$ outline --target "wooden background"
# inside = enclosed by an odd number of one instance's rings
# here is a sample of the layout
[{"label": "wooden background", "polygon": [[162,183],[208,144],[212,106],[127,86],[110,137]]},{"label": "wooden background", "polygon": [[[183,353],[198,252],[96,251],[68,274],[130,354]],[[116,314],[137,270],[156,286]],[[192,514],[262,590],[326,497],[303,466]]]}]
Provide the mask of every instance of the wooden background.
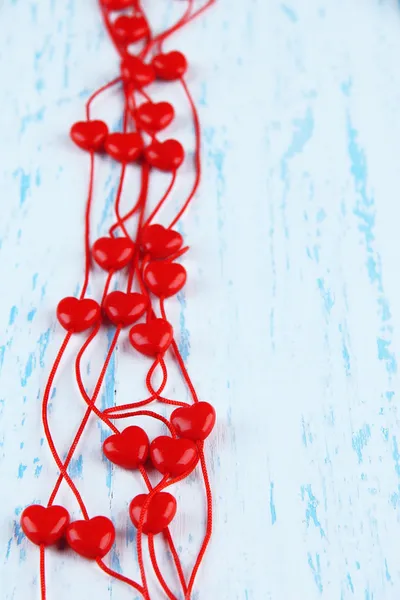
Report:
[{"label": "wooden background", "polygon": [[[186,362],[201,397],[215,405],[219,422],[207,448],[215,500],[215,530],[212,544],[200,573],[193,600],[397,600],[400,596],[400,467],[398,354],[400,349],[400,205],[400,6],[396,0],[219,0],[216,7],[169,42],[169,47],[183,49],[191,63],[189,82],[199,109],[203,130],[203,184],[180,228],[192,250],[183,260],[190,276],[185,291],[166,305]],[[43,438],[39,407],[46,379],[64,334],[55,319],[55,306],[61,298],[78,292],[83,273],[83,212],[88,174],[88,157],[70,144],[67,133],[71,123],[84,117],[84,103],[90,92],[115,76],[119,63],[104,30],[95,0],[1,0],[0,5],[0,151],[0,419],[0,597],[5,600],[38,599],[38,551],[22,535],[18,516],[27,504],[47,501],[57,473]],[[100,442],[108,432],[92,419],[70,469],[91,513],[111,516],[118,530],[117,543],[107,560],[116,569],[137,577],[134,536],[126,508],[132,497],[144,489],[137,476],[115,470],[102,460]],[[69,552],[48,551],[48,598],[136,599],[135,593]],[[76,337],[57,377],[50,410],[51,425],[61,454],[67,450],[85,408],[73,380],[73,358],[84,337]],[[112,360],[100,401],[102,406],[134,401],[144,396],[143,381],[149,363],[131,350],[125,333]],[[197,475],[176,488],[180,511],[172,528],[186,570],[193,563],[204,531],[204,493]],[[98,160],[91,241],[104,234],[113,221],[112,207],[119,171],[105,159]],[[179,116],[170,131],[193,150],[194,141],[188,106],[178,87],[155,88],[155,97],[172,98]],[[85,384],[92,390],[112,333],[105,330],[85,355]],[[186,3],[169,0],[144,1],[156,30],[173,21]],[[193,176],[190,158],[182,168],[180,183],[161,219],[166,224],[184,198]],[[116,128],[121,107],[117,91],[97,101],[94,113]],[[172,367],[168,393],[183,400],[188,394]],[[123,201],[127,209],[136,198],[138,175],[133,168]],[[64,485],[58,497],[76,519],[81,517],[74,499]],[[95,269],[89,293],[98,299],[105,277]],[[159,174],[151,191],[154,203],[168,180]]]}]

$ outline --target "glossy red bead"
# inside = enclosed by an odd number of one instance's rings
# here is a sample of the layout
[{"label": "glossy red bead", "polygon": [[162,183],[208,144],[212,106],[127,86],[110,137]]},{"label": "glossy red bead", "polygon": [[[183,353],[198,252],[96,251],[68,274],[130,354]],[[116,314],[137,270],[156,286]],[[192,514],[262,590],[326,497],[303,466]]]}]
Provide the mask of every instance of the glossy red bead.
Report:
[{"label": "glossy red bead", "polygon": [[93,120],[91,121],[83,121],[77,122],[71,127],[70,134],[71,138],[77,146],[84,150],[97,152],[103,150],[104,144],[108,134],[108,127],[102,120]]},{"label": "glossy red bead", "polygon": [[101,0],[103,6],[109,10],[121,10],[132,7],[135,8],[137,7],[137,0]]},{"label": "glossy red bead", "polygon": [[157,103],[151,102],[145,102],[139,106],[135,113],[138,127],[150,132],[157,132],[167,127],[172,121],[174,117],[174,110],[172,105],[168,102],[161,102]]},{"label": "glossy red bead", "polygon": [[134,251],[134,246],[131,240],[125,237],[116,238],[110,237],[101,237],[93,244],[92,252],[94,259],[100,267],[108,271],[112,271],[121,269],[130,263],[133,257]]},{"label": "glossy red bead", "polygon": [[129,336],[131,345],[142,354],[152,357],[162,354],[167,350],[173,339],[173,328],[166,320],[160,318],[144,323],[136,324],[131,328]]},{"label": "glossy red bead", "polygon": [[55,505],[48,507],[44,507],[40,505],[31,505],[24,510],[21,516],[21,526],[24,533],[30,541],[37,545],[49,546],[57,542],[64,534],[70,519],[68,511],[64,507]]},{"label": "glossy red bead", "polygon": [[142,138],[139,133],[136,132],[124,133],[117,132],[109,134],[105,142],[105,150],[110,157],[122,163],[129,163],[137,161],[141,156],[143,152],[144,146]]},{"label": "glossy red bead", "polygon": [[163,142],[154,139],[149,146],[146,147],[144,152],[147,162],[153,167],[163,171],[173,171],[179,168],[183,161],[185,156],[183,147],[177,140],[171,139],[166,140]]},{"label": "glossy red bead", "polygon": [[185,284],[187,277],[186,270],[181,264],[163,261],[149,263],[144,272],[144,283],[152,293],[161,298],[166,298],[174,295],[180,291]]},{"label": "glossy red bead", "polygon": [[[156,534],[160,533],[166,529],[173,519],[176,513],[177,507],[176,499],[170,494],[166,492],[157,492],[152,498],[145,510],[142,530],[144,534]],[[148,494],[140,494],[133,499],[129,509],[131,520],[135,527],[138,527],[140,519],[141,511],[148,497]]]},{"label": "glossy red bead", "polygon": [[179,407],[172,412],[170,420],[178,435],[183,438],[190,439],[194,441],[205,440],[210,434],[216,422],[216,414],[213,406],[206,402],[199,402],[187,407]]},{"label": "glossy red bead", "polygon": [[156,73],[156,76],[160,79],[169,81],[181,78],[185,73],[187,69],[187,61],[185,56],[180,51],[170,51],[172,52],[158,54],[153,58],[152,63]]},{"label": "glossy red bead", "polygon": [[145,313],[148,305],[147,297],[142,294],[134,292],[129,292],[115,291],[108,294],[105,299],[103,305],[103,310],[110,321],[115,325],[125,327],[133,324]]},{"label": "glossy red bead", "polygon": [[115,529],[113,523],[107,518],[103,516],[98,516],[88,520],[81,520],[71,523],[67,529],[66,534],[66,538],[69,545],[77,554],[89,559],[95,559],[104,557],[110,551],[115,539]]},{"label": "glossy red bead", "polygon": [[178,477],[192,470],[198,461],[198,450],[196,445],[191,439],[177,439],[167,436],[159,436],[153,440],[150,446],[150,454],[153,465],[162,474],[168,474],[172,477]]},{"label": "glossy red bead", "polygon": [[130,16],[126,15],[122,15],[116,19],[113,25],[113,29],[116,37],[120,43],[127,44],[135,43],[148,36],[149,34],[149,28],[146,19],[141,15],[134,15]]},{"label": "glossy red bead", "polygon": [[121,62],[121,76],[125,83],[129,83],[138,88],[144,87],[152,83],[155,79],[155,72],[152,65],[147,64],[138,57],[134,56],[126,56]]},{"label": "glossy red bead", "polygon": [[106,457],[113,463],[126,469],[136,469],[146,461],[149,451],[149,440],[147,434],[142,428],[135,426],[129,426],[120,433],[111,436],[106,439],[103,444],[103,451]]},{"label": "glossy red bead", "polygon": [[100,321],[101,317],[101,310],[100,306],[95,300],[86,298],[82,299],[78,299],[74,297],[66,297],[60,301],[57,307],[57,318],[64,329],[71,333],[81,333]]},{"label": "glossy red bead", "polygon": [[179,251],[183,243],[182,235],[178,232],[171,229],[168,229],[159,224],[155,224],[145,227],[142,233],[140,241],[141,245],[141,249],[144,254],[149,254],[152,259],[162,259],[167,258]]}]

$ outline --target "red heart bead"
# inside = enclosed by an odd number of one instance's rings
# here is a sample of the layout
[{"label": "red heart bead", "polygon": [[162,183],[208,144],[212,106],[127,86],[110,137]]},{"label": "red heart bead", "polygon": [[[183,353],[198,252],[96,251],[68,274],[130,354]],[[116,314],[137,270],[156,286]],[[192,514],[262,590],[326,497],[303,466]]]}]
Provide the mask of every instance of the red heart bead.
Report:
[{"label": "red heart bead", "polygon": [[147,161],[150,165],[163,171],[174,171],[181,165],[184,159],[184,150],[181,144],[177,140],[171,139],[165,140],[164,142],[160,142],[154,139],[150,145],[145,150],[145,156]]},{"label": "red heart bead", "polygon": [[181,264],[164,261],[150,263],[146,268],[144,274],[144,281],[145,283],[152,293],[159,297],[167,298],[179,292],[185,284],[187,278],[185,269]]},{"label": "red heart bead", "polygon": [[123,9],[132,7],[136,8],[137,6],[137,0],[102,0],[102,2],[103,6],[109,10],[123,10]]},{"label": "red heart bead", "polygon": [[104,557],[110,550],[115,540],[115,529],[113,523],[107,518],[103,516],[98,516],[88,520],[81,520],[71,523],[67,529],[66,536],[67,542],[74,551],[85,558],[95,559]]},{"label": "red heart bead", "polygon": [[158,78],[169,81],[181,78],[185,73],[187,69],[187,61],[184,55],[178,51],[170,51],[172,52],[158,54],[153,58],[152,63]]},{"label": "red heart bead", "polygon": [[70,518],[68,512],[64,507],[55,505],[49,507],[45,507],[38,505],[31,505],[24,510],[21,516],[21,526],[23,531],[29,540],[35,544],[48,546],[53,544],[59,540],[63,535],[69,523]]},{"label": "red heart bead", "polygon": [[142,428],[135,426],[129,426],[120,433],[111,436],[106,439],[103,444],[103,451],[105,455],[111,462],[120,466],[126,469],[136,469],[146,461],[149,450],[149,440],[147,434]]},{"label": "red heart bead", "polygon": [[109,156],[122,163],[127,163],[136,161],[142,155],[144,146],[143,141],[139,133],[135,132],[125,133],[118,133],[109,134],[105,142],[105,150]]},{"label": "red heart bead", "polygon": [[[177,507],[176,499],[170,494],[166,492],[156,492],[150,501],[144,513],[144,517],[142,529],[144,534],[157,534],[166,529],[173,519],[176,513]],[[129,510],[131,519],[133,524],[138,527],[142,508],[148,497],[148,494],[140,494],[132,500]]]},{"label": "red heart bead", "polygon": [[84,331],[98,322],[101,317],[101,311],[100,306],[95,300],[86,298],[82,299],[78,299],[74,297],[66,297],[60,301],[57,307],[57,318],[64,329],[71,333],[79,333]]},{"label": "red heart bead", "polygon": [[98,265],[105,270],[110,271],[118,270],[123,268],[132,260],[134,252],[134,246],[131,240],[125,237],[116,238],[110,237],[102,237],[95,242],[92,249],[93,256]]},{"label": "red heart bead", "polygon": [[185,438],[195,441],[204,440],[209,436],[215,424],[216,418],[216,414],[213,406],[206,402],[199,402],[187,407],[179,407],[172,412],[170,420],[176,431],[179,436]]},{"label": "red heart bead", "polygon": [[177,252],[181,247],[183,243],[182,235],[179,232],[166,228],[159,224],[154,224],[144,228],[141,235],[141,248],[143,253],[148,254],[154,259],[163,259]]},{"label": "red heart bead", "polygon": [[198,461],[198,450],[196,445],[192,440],[186,439],[177,439],[167,436],[159,436],[153,440],[150,446],[150,454],[153,465],[162,474],[168,474],[173,477],[177,477],[187,472],[191,471]]},{"label": "red heart bead", "polygon": [[123,15],[116,19],[113,26],[115,35],[121,43],[126,44],[136,43],[145,37],[149,35],[149,28],[146,19],[141,15],[135,15],[131,16]]},{"label": "red heart bead", "polygon": [[165,319],[157,318],[145,323],[141,323],[133,326],[130,331],[129,335],[131,344],[134,348],[143,354],[149,356],[154,357],[165,352],[171,343],[173,338],[173,328]]},{"label": "red heart bead", "polygon": [[103,306],[105,313],[111,322],[115,325],[125,327],[131,325],[135,322],[145,313],[148,303],[147,297],[139,293],[133,292],[126,293],[121,291],[114,291],[106,296]]},{"label": "red heart bead", "polygon": [[172,105],[168,102],[161,102],[157,103],[149,102],[145,102],[136,110],[136,116],[138,127],[152,132],[160,131],[168,126],[172,121],[174,117],[174,110]]},{"label": "red heart bead", "polygon": [[70,136],[76,145],[87,151],[99,151],[103,149],[106,138],[108,134],[108,127],[102,120],[93,120],[91,121],[83,121],[77,122],[71,127]]},{"label": "red heart bead", "polygon": [[145,63],[139,58],[135,56],[126,56],[121,62],[121,74],[122,78],[126,83],[130,83],[139,88],[144,87],[152,83],[155,79],[155,73],[153,67]]}]

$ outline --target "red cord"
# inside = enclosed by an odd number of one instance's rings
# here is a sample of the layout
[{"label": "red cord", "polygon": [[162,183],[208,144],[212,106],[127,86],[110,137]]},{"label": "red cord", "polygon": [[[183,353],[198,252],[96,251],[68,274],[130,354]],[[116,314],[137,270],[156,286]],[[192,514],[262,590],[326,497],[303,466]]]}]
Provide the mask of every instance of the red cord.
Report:
[{"label": "red cord", "polygon": [[168,586],[159,568],[155,552],[154,541],[154,537],[151,533],[148,536],[148,547],[152,565],[157,578],[167,597],[171,600],[177,600],[176,596],[172,592]]},{"label": "red cord", "polygon": [[196,173],[194,185],[187,199],[182,207],[169,226],[169,228],[173,228],[179,220],[188,207],[196,192],[200,183],[201,177],[201,128],[197,110],[190,92],[184,79],[182,77],[181,83],[189,101],[191,107],[195,132],[196,145],[195,146],[195,165]]},{"label": "red cord", "polygon": [[[80,364],[83,354],[98,332],[99,325],[91,333],[78,353],[75,366],[77,383],[81,394],[88,407],[63,464],[57,452],[48,423],[48,408],[50,393],[56,373],[71,336],[67,334],[52,367],[43,397],[42,417],[46,438],[53,457],[60,471],[59,476],[49,501],[49,507],[53,502],[63,479],[65,479],[75,496],[85,519],[90,519],[80,494],[67,472],[68,467],[92,411],[117,434],[118,430],[110,420],[142,415],[158,419],[168,427],[172,436],[176,438],[176,433],[167,419],[151,411],[138,411],[122,414],[110,414],[116,410],[129,409],[156,400],[176,406],[188,406],[186,403],[162,397],[161,393],[167,383],[167,372],[164,361],[160,359],[153,364],[146,378],[146,384],[150,394],[150,398],[128,405],[117,407],[101,412],[94,406],[99,393],[121,329],[117,328],[91,399],[87,394],[80,373]],[[148,188],[150,167],[144,162],[142,169],[142,183],[139,198],[135,206],[122,219],[119,208],[126,169],[123,164],[115,204],[117,223],[110,228],[111,236],[117,227],[121,228],[125,236],[130,237],[124,223],[140,208],[136,237],[136,242],[140,237],[141,228],[150,223],[163,205],[174,186],[177,172],[172,173],[172,179],[165,193],[145,223],[144,218]],[[185,600],[189,600],[196,575],[211,535],[212,523],[212,504],[211,491],[202,446],[199,452],[207,498],[207,529],[205,538],[191,575],[189,586],[186,586],[181,564],[169,530],[164,533],[170,547],[185,596]],[[106,566],[99,558],[96,563],[108,574],[126,583],[141,593],[146,600],[150,600],[143,561],[141,539],[144,515],[149,502],[156,492],[186,478],[188,474],[169,480],[167,474],[150,493],[142,509],[138,527],[137,549],[143,587]],[[94,153],[90,152],[90,173],[85,215],[85,275],[80,299],[84,298],[88,287],[91,264],[90,239],[90,218],[94,181]],[[195,161],[196,165],[196,176],[192,191],[170,226],[174,226],[187,208],[197,190],[201,176],[200,147],[200,124],[194,103],[186,84],[182,78],[181,82],[189,101],[192,110],[196,139]],[[193,0],[189,0],[188,6],[184,14],[175,25],[153,38],[150,33],[142,54],[143,58],[156,43],[161,52],[163,41],[201,13],[216,1],[211,0],[192,14]],[[197,395],[185,367],[177,345],[174,339],[171,345],[186,382],[191,392],[194,402],[198,401]],[[153,565],[162,586],[169,598],[175,599],[165,582],[157,564],[152,537],[149,537],[149,549]],[[102,12],[106,27],[121,57],[126,54],[126,50],[115,38],[112,25],[105,8],[101,5]],[[121,81],[119,76],[93,93],[86,103],[86,116],[89,121],[92,101],[103,92]],[[40,572],[42,600],[46,599],[45,568],[45,547],[40,546]],[[158,390],[154,390],[151,379],[157,364],[160,364],[163,371],[163,380]],[[128,279],[128,292],[132,287],[134,275],[139,259],[139,243],[135,248],[135,253]],[[127,102],[124,114],[124,131],[127,131],[128,119]],[[104,299],[112,276],[110,272],[103,294]],[[169,259],[173,260],[188,250],[185,248]],[[162,299],[160,305],[162,316],[166,318]],[[148,318],[155,315],[149,303]],[[138,270],[139,286],[143,289],[143,282]],[[146,473],[145,480],[147,486],[151,485]],[[143,90],[144,97],[150,98]]]},{"label": "red cord", "polygon": [[164,536],[169,546],[178,574],[184,594],[186,594],[187,590],[187,586],[184,575],[181,563],[175,546],[169,529],[168,527],[164,532]]},{"label": "red cord", "polygon": [[140,593],[145,597],[145,592],[144,588],[134,581],[111,569],[100,559],[95,560],[99,566],[105,573],[118,580],[129,585]]},{"label": "red cord", "polygon": [[40,580],[41,596],[41,600],[46,600],[46,587],[45,566],[45,547],[42,543],[40,546]]}]

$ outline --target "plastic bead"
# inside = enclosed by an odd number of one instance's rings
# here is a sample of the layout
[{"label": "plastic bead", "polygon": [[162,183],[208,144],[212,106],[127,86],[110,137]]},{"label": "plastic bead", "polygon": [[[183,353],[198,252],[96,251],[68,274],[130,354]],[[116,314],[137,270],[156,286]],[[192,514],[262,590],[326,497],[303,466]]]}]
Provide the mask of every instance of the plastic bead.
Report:
[{"label": "plastic bead", "polygon": [[179,168],[183,161],[185,156],[183,147],[177,140],[171,139],[166,140],[163,142],[154,139],[150,145],[145,150],[145,156],[147,161],[151,166],[163,171],[173,171]]},{"label": "plastic bead", "polygon": [[135,15],[131,16],[123,15],[116,19],[113,26],[116,38],[123,44],[128,44],[135,43],[148,36],[149,34],[149,28],[146,19],[141,15]]},{"label": "plastic bead", "polygon": [[125,83],[130,83],[139,88],[144,87],[152,83],[155,79],[156,75],[153,67],[143,62],[139,57],[133,56],[126,56],[121,62],[121,75]]},{"label": "plastic bead", "polygon": [[101,317],[101,310],[100,306],[95,300],[86,298],[82,299],[78,299],[74,297],[66,297],[60,301],[57,307],[57,318],[64,329],[71,333],[79,333],[84,331],[91,327],[99,321]]},{"label": "plastic bead", "polygon": [[141,238],[141,249],[144,254],[150,254],[152,259],[163,259],[167,258],[178,251],[183,244],[183,240],[182,236],[179,232],[166,228],[160,224],[148,225],[143,231]]},{"label": "plastic bead", "polygon": [[142,138],[139,133],[135,132],[125,133],[116,132],[108,135],[104,145],[106,151],[109,156],[121,163],[129,163],[137,161],[141,156],[143,152],[144,146]]},{"label": "plastic bead", "polygon": [[120,433],[111,436],[106,439],[103,444],[103,451],[106,457],[113,463],[126,469],[135,470],[146,461],[149,451],[149,440],[147,434],[142,428],[135,426],[129,426]]},{"label": "plastic bead", "polygon": [[35,544],[40,545],[48,546],[52,545],[62,538],[70,520],[69,513],[64,507],[55,505],[48,507],[44,507],[40,505],[31,505],[24,510],[21,516],[21,526],[23,531],[29,540]]},{"label": "plastic bead", "polygon": [[77,554],[89,559],[95,559],[104,557],[110,551],[115,539],[115,529],[113,523],[107,518],[103,516],[98,516],[88,520],[81,520],[71,523],[67,529],[66,534],[66,538],[69,545]]},{"label": "plastic bead", "polygon": [[134,292],[129,292],[115,291],[108,294],[104,301],[103,308],[105,313],[108,318],[114,325],[124,327],[131,325],[137,321],[146,311],[148,304],[147,298],[142,294]]},{"label": "plastic bead", "polygon": [[172,412],[170,420],[176,431],[179,436],[185,438],[195,441],[204,441],[210,434],[214,427],[216,420],[216,415],[214,407],[206,402],[199,402],[187,407],[179,407]]},{"label": "plastic bead", "polygon": [[172,52],[158,54],[153,59],[152,64],[159,79],[170,81],[181,78],[185,73],[188,67],[186,58],[180,51],[170,51]]},{"label": "plastic bead", "polygon": [[159,318],[145,323],[141,323],[133,326],[130,331],[129,337],[132,346],[141,353],[147,356],[153,357],[165,353],[172,341],[173,337],[173,328],[166,320]]},{"label": "plastic bead", "polygon": [[187,277],[186,270],[181,264],[164,261],[151,262],[146,268],[144,274],[144,281],[146,285],[152,293],[159,297],[166,298],[174,295],[180,291],[185,284]]},{"label": "plastic bead", "polygon": [[134,251],[134,246],[131,240],[125,237],[118,238],[108,237],[102,237],[95,242],[92,249],[94,259],[100,267],[108,271],[112,271],[121,269],[130,263],[133,257]]},{"label": "plastic bead", "polygon": [[[177,507],[176,499],[170,494],[166,492],[157,492],[150,501],[144,513],[144,517],[142,529],[144,534],[156,534],[160,533],[166,529],[173,519],[176,513]],[[138,528],[142,508],[148,498],[148,494],[140,494],[132,500],[129,510],[131,519],[133,524]]]},{"label": "plastic bead", "polygon": [[74,143],[83,150],[97,152],[103,150],[104,144],[108,134],[108,127],[102,120],[94,120],[92,121],[83,121],[77,122],[71,127],[70,136]]},{"label": "plastic bead", "polygon": [[162,474],[168,474],[172,477],[177,477],[192,470],[198,460],[198,450],[196,445],[192,440],[186,439],[178,439],[167,436],[159,436],[153,440],[150,446],[150,454],[153,465]]},{"label": "plastic bead", "polygon": [[165,128],[173,121],[174,115],[174,107],[168,102],[161,102],[157,103],[149,102],[144,102],[136,111],[136,118],[139,127],[147,131],[156,132]]}]

